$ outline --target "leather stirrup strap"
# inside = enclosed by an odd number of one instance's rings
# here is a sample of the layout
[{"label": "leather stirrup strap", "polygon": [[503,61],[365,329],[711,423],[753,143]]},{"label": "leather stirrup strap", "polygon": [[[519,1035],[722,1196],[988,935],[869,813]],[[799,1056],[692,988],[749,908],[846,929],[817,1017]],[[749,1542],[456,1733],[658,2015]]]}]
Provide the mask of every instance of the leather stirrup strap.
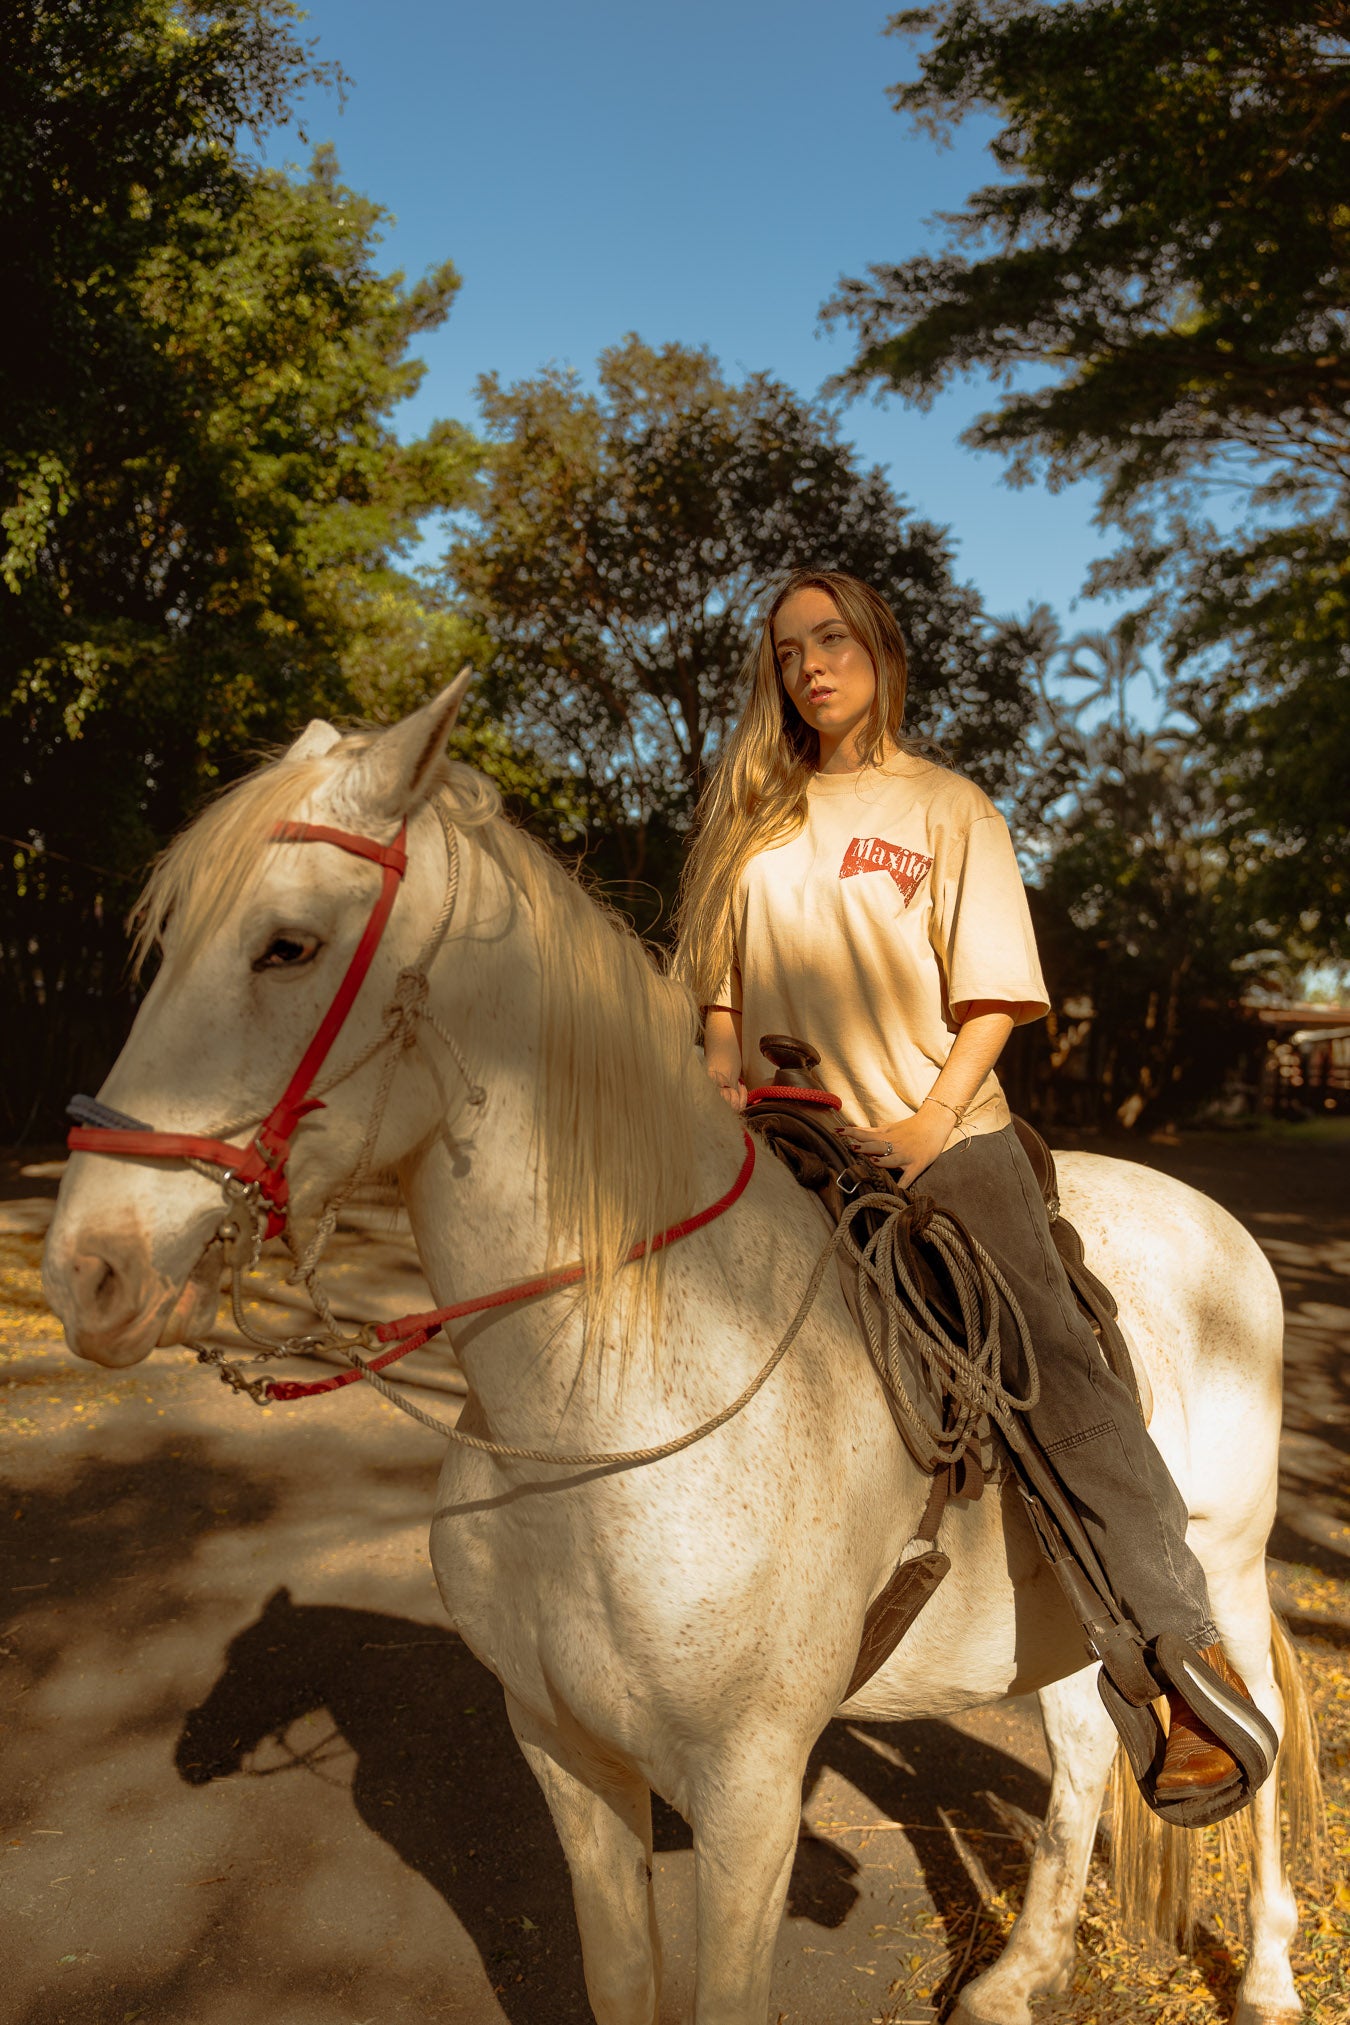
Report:
[{"label": "leather stirrup strap", "polygon": [[[844,1699],[852,1698],[889,1658],[950,1569],[950,1558],[934,1544],[951,1488],[951,1469],[942,1469],[932,1477],[928,1498],[916,1532],[882,1591],[876,1597],[866,1612],[858,1654]],[[924,1542],[927,1551],[914,1556],[909,1550],[918,1542]]]}]

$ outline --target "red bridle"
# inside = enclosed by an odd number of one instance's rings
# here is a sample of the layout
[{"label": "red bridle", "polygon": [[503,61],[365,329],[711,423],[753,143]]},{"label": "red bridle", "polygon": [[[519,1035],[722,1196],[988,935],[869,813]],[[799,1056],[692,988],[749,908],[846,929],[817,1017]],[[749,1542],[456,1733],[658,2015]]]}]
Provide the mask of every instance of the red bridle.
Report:
[{"label": "red bridle", "polygon": [[[324,842],[380,865],[383,871],[381,889],[338,990],[283,1093],[245,1149],[209,1136],[158,1131],[83,1096],[72,1099],[71,1112],[82,1120],[67,1135],[69,1150],[142,1158],[201,1161],[224,1170],[224,1180],[256,1191],[266,1209],[265,1237],[284,1231],[289,1192],[286,1168],[296,1123],[323,1102],[308,1095],[370,969],[406,868],[406,821],[391,845],[323,825],[283,821],[272,833],[272,842]],[[445,1322],[578,1283],[586,1274],[581,1265],[568,1265],[521,1283],[425,1313],[370,1327],[369,1334],[386,1347],[366,1368],[376,1372],[424,1344]],[[755,1166],[754,1144],[746,1132],[744,1160],[734,1182],[717,1201],[633,1246],[629,1263],[690,1235],[725,1213],[743,1194]],[[339,1389],[366,1374],[357,1367],[312,1383],[230,1380],[262,1401],[298,1399]],[[838,1108],[838,1097],[795,1089],[781,1093]],[[752,1098],[776,1093],[767,1089],[750,1092]]]},{"label": "red bridle", "polygon": [[155,1159],[194,1159],[217,1165],[241,1182],[254,1184],[267,1207],[266,1237],[277,1236],[285,1227],[289,1188],[286,1170],[293,1135],[300,1119],[323,1102],[308,1095],[355,1001],[379,945],[407,865],[405,820],[391,845],[330,826],[289,821],[277,824],[270,841],[290,843],[312,842],[329,844],[382,867],[381,887],[347,969],[329,1007],[282,1094],[245,1149],[208,1136],[160,1131],[128,1121],[105,1125],[89,1115],[103,1108],[82,1097],[73,1101],[87,1119],[68,1132],[69,1150]]}]

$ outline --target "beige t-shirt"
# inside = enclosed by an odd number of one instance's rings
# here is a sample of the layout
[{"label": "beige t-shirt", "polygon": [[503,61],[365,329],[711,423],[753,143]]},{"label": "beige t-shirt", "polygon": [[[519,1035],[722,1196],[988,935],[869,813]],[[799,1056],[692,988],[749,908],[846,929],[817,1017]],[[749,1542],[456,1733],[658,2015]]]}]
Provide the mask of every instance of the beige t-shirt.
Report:
[{"label": "beige t-shirt", "polygon": [[[761,1036],[781,1032],[810,1042],[822,1056],[818,1076],[840,1097],[847,1120],[876,1128],[916,1112],[948,1057],[963,1009],[974,1000],[1000,1000],[1020,1024],[1042,1017],[1049,1008],[1023,884],[1006,823],[981,789],[948,770],[904,753],[883,764],[850,774],[818,774],[810,782],[805,824],[793,839],[754,856],[738,884],[734,912],[736,965],[714,1001],[742,1014],[744,1078],[749,1087],[774,1081],[775,1071],[758,1051]],[[991,1132],[1007,1126],[1011,1113],[992,1071],[967,1110],[966,1131]]]}]

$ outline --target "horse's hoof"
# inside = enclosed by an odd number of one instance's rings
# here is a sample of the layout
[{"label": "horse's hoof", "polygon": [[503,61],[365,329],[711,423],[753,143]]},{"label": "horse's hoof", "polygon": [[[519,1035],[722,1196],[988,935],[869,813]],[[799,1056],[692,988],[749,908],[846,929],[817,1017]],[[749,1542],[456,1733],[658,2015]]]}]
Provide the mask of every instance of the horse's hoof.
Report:
[{"label": "horse's hoof", "polygon": [[1304,2016],[1304,2009],[1300,2001],[1291,2006],[1282,2005],[1251,2004],[1239,2001],[1235,2009],[1233,2025],[1299,2025]]},{"label": "horse's hoof", "polygon": [[1019,1997],[1011,1997],[999,2006],[994,1999],[994,2007],[985,2007],[976,1980],[962,1991],[953,2010],[948,2015],[948,2025],[1033,2025],[1032,2014],[1025,2000]]}]

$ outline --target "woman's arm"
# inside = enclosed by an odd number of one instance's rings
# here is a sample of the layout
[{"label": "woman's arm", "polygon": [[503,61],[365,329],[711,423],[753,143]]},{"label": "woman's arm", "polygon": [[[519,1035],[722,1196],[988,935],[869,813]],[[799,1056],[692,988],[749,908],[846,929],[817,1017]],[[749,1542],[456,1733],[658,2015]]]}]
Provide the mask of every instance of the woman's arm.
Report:
[{"label": "woman's arm", "polygon": [[975,1000],[969,1004],[946,1061],[929,1095],[912,1117],[872,1130],[849,1131],[849,1143],[889,1170],[895,1171],[902,1186],[909,1186],[947,1145],[958,1114],[973,1100],[998,1059],[1015,1022],[1013,1012],[999,1002]]},{"label": "woman's arm", "polygon": [[744,1112],[747,1093],[742,1077],[742,1015],[725,1006],[709,1006],[705,1013],[704,1051],[707,1070],[728,1103],[738,1112]]},{"label": "woman's arm", "polygon": [[995,1001],[974,1001],[964,1011],[959,1029],[948,1058],[925,1102],[931,1104],[938,1100],[962,1111],[971,1103],[997,1062],[1015,1023],[1015,1010]]}]

